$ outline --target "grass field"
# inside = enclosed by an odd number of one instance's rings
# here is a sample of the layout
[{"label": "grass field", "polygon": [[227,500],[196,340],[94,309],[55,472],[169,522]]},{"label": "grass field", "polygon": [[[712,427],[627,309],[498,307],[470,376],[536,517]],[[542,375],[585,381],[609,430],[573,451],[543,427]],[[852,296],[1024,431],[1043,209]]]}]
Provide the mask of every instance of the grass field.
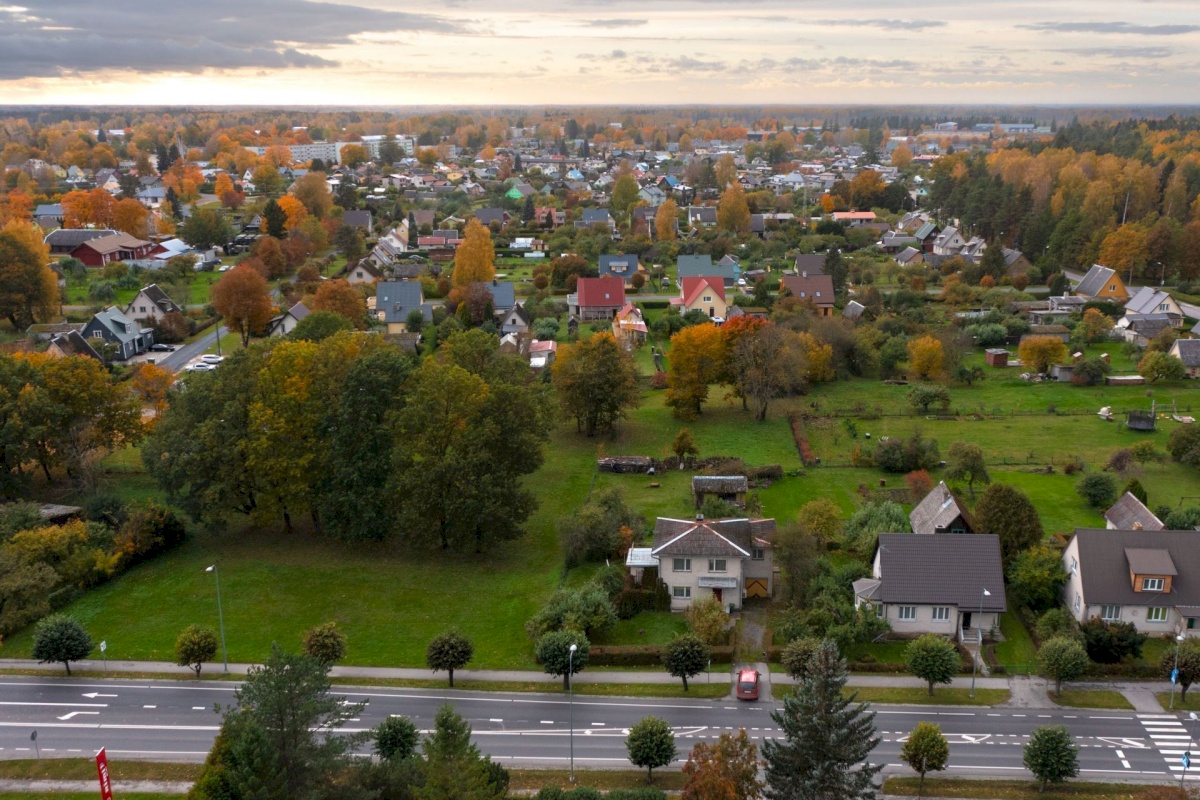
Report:
[{"label": "grass field", "polygon": [[1036,662],[1036,648],[1028,632],[1015,612],[1009,611],[1001,616],[1001,633],[1005,640],[996,644],[995,650],[998,661],[1005,666],[1009,673],[1025,674],[1033,670]]},{"label": "grass field", "polygon": [[873,703],[915,705],[960,705],[993,706],[1007,702],[1011,693],[1005,689],[976,689],[972,699],[968,689],[941,687],[935,688],[932,698],[924,688],[886,687],[845,687],[843,693],[856,692],[858,701]]},{"label": "grass field", "polygon": [[[85,283],[69,282],[62,301],[66,305],[90,306],[95,304],[104,305],[116,304],[123,307],[129,304],[137,294],[140,288],[128,289],[116,289],[114,301],[93,301],[88,294],[92,285],[103,280],[99,270],[89,270],[89,280]],[[208,303],[211,287],[219,278],[221,274],[214,272],[198,272],[190,283],[188,304],[202,306]],[[148,273],[142,277],[145,284],[153,283],[155,279],[153,273]]]},{"label": "grass field", "polygon": [[[1093,800],[1147,800],[1163,797],[1161,786],[1080,782],[1071,782],[1047,787],[1043,793],[1037,782],[1013,780],[974,780],[962,778],[930,778],[925,779],[923,793],[925,797],[968,798],[982,800]],[[883,792],[890,795],[917,796],[918,778],[889,777],[883,784]]]},{"label": "grass field", "polygon": [[[1177,688],[1174,698],[1173,709],[1178,710],[1195,711],[1200,712],[1200,698],[1194,693],[1189,693],[1185,702],[1181,700],[1181,696]],[[1171,692],[1160,692],[1155,695],[1161,706],[1165,709],[1170,708],[1172,703],[1171,698]]]},{"label": "grass field", "polygon": [[1133,705],[1119,692],[1107,690],[1076,690],[1064,689],[1060,694],[1056,695],[1052,692],[1046,693],[1050,700],[1058,705],[1066,707],[1100,709],[1133,710]]}]

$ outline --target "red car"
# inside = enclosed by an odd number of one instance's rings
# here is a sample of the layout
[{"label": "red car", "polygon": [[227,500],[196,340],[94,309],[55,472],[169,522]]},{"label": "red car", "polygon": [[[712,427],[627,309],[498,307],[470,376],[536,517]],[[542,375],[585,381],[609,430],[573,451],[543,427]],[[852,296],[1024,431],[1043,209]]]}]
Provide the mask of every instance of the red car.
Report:
[{"label": "red car", "polygon": [[737,677],[736,696],[739,700],[757,700],[759,697],[759,673],[755,670],[740,670]]}]

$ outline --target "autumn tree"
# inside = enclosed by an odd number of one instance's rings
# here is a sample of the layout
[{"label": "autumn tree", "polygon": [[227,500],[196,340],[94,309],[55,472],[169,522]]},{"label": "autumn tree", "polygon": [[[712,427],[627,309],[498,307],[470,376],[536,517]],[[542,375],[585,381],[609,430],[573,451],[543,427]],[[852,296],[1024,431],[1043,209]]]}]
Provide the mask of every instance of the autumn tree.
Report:
[{"label": "autumn tree", "polygon": [[47,249],[31,225],[13,219],[0,233],[0,315],[9,320],[15,331],[23,331],[37,320],[50,320],[58,312],[59,296],[57,277],[49,267]]},{"label": "autumn tree", "polygon": [[339,159],[341,164],[351,169],[353,169],[366,163],[370,160],[370,154],[366,147],[356,144],[352,144],[341,148],[339,151]]},{"label": "autumn tree", "polygon": [[770,323],[754,326],[732,336],[729,332],[738,330],[734,323],[749,317],[740,317],[726,324],[722,329],[729,341],[727,348],[728,376],[736,396],[753,401],[756,421],[765,421],[769,403],[772,399],[801,392],[806,383],[808,365],[805,349],[797,334]]},{"label": "autumn tree", "polygon": [[975,482],[986,484],[990,483],[990,477],[987,470],[985,457],[982,448],[978,445],[967,442],[954,442],[949,449],[946,468],[944,475],[947,480],[966,480],[972,500],[975,496],[973,488]]},{"label": "autumn tree", "polygon": [[465,228],[463,239],[455,253],[453,276],[454,286],[464,288],[474,283],[480,282],[484,283],[491,282],[495,276],[495,254],[490,231],[476,219],[472,219]]},{"label": "autumn tree", "polygon": [[941,341],[929,334],[910,341],[907,346],[909,365],[912,370],[919,379],[925,380],[936,375],[941,372],[944,358],[944,350]]},{"label": "autumn tree", "polygon": [[1127,224],[1121,226],[1105,237],[1099,251],[1099,262],[1127,277],[1134,274],[1140,274],[1146,263],[1148,251],[1148,231],[1141,224]]},{"label": "autumn tree", "polygon": [[225,325],[239,334],[244,348],[248,347],[251,336],[259,334],[275,313],[266,279],[255,268],[242,264],[227,273],[212,287],[212,305],[222,317]]},{"label": "autumn tree", "polygon": [[153,410],[156,418],[162,414],[168,406],[168,393],[174,381],[173,373],[152,363],[144,363],[139,365],[131,381],[131,387],[141,401]]},{"label": "autumn tree", "polygon": [[236,191],[232,180],[228,173],[222,172],[216,177],[214,188],[214,194],[219,198],[223,198],[227,193],[231,193]]},{"label": "autumn tree", "polygon": [[630,213],[638,201],[639,185],[633,175],[629,173],[619,176],[613,186],[610,203],[610,207],[617,218],[628,222]]},{"label": "autumn tree", "polygon": [[295,197],[290,195],[282,196],[278,201],[278,205],[284,212],[286,216],[286,220],[284,224],[285,229],[289,232],[295,232],[308,216],[308,211],[302,202]]},{"label": "autumn tree", "polygon": [[309,172],[297,179],[292,188],[292,195],[303,204],[309,214],[319,219],[325,218],[329,213],[333,204],[333,199],[326,181],[326,176],[322,171]]},{"label": "autumn tree", "polygon": [[640,403],[639,372],[631,354],[619,345],[611,333],[605,332],[560,348],[551,368],[553,385],[564,412],[576,420],[577,430],[591,436],[598,432],[611,430],[617,421]]},{"label": "autumn tree", "polygon": [[726,370],[727,346],[722,330],[711,323],[684,328],[672,337],[666,403],[674,409],[674,415],[682,419],[693,419],[701,413],[702,404],[707,400],[709,385],[720,380]]},{"label": "autumn tree", "polygon": [[676,232],[678,216],[678,204],[672,199],[668,197],[659,207],[656,212],[654,222],[656,238],[661,241],[674,241],[676,237]]},{"label": "autumn tree", "polygon": [[1090,343],[1100,342],[1109,338],[1114,326],[1113,320],[1099,309],[1095,308],[1090,308],[1085,310],[1077,330],[1082,330],[1085,340]]},{"label": "autumn tree", "polygon": [[756,747],[744,728],[737,733],[722,733],[715,742],[700,742],[694,746],[683,769],[685,782],[682,793],[683,800],[755,800],[762,795],[763,785],[759,777],[759,760]]},{"label": "autumn tree", "polygon": [[1022,366],[1035,373],[1046,373],[1052,364],[1063,363],[1068,355],[1067,347],[1058,337],[1047,335],[1031,335],[1023,338],[1019,346],[1018,353]]},{"label": "autumn tree", "polygon": [[148,234],[149,210],[134,198],[126,198],[116,202],[113,207],[112,222],[113,228],[143,240]]},{"label": "autumn tree", "polygon": [[719,202],[717,212],[717,224],[719,229],[745,235],[749,233],[751,217],[744,191],[740,183],[735,180],[724,191]]},{"label": "autumn tree", "polygon": [[310,307],[311,311],[327,311],[340,314],[348,319],[359,329],[365,328],[366,312],[366,303],[360,290],[343,279],[334,279],[322,282],[318,287]]}]

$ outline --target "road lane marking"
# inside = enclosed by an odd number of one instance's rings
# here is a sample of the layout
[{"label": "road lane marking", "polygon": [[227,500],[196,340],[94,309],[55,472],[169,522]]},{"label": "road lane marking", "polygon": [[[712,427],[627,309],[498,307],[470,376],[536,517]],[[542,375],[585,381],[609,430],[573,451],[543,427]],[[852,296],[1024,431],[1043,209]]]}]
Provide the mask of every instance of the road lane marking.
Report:
[{"label": "road lane marking", "polygon": [[60,720],[69,720],[78,715],[99,715],[100,712],[96,711],[74,711],[56,718]]},{"label": "road lane marking", "polygon": [[206,710],[207,707],[203,706],[194,706],[193,705],[192,710]]},{"label": "road lane marking", "polygon": [[108,697],[115,698],[119,696],[116,694],[103,694],[95,692],[81,694],[81,695],[90,699],[94,699],[98,697]]},{"label": "road lane marking", "polygon": [[109,704],[73,702],[68,703],[48,702],[31,702],[9,701],[1,701],[0,705],[11,706],[41,706],[46,707],[103,708],[107,708]]},{"label": "road lane marking", "polygon": [[143,705],[143,709],[150,709],[152,710],[157,708],[157,706],[155,705]]}]

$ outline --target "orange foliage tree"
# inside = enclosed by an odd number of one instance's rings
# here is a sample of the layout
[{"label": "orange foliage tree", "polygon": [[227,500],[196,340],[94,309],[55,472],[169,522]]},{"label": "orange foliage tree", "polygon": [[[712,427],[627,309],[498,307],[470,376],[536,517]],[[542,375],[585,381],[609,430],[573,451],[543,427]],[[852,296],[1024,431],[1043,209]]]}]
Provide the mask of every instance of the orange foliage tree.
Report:
[{"label": "orange foliage tree", "polygon": [[759,777],[759,760],[756,748],[743,728],[736,734],[724,733],[714,743],[702,742],[695,745],[684,767],[685,783],[682,794],[682,800],[752,800],[761,796],[763,785]]},{"label": "orange foliage tree", "polygon": [[131,381],[131,387],[140,400],[154,411],[154,416],[146,421],[147,427],[152,427],[154,422],[168,407],[167,399],[169,390],[174,380],[174,376],[172,372],[154,364],[144,363],[138,367]]},{"label": "orange foliage tree", "polygon": [[278,201],[280,208],[283,209],[287,216],[285,223],[285,227],[289,232],[295,231],[308,216],[308,212],[305,206],[301,201],[290,195],[280,197]]},{"label": "orange foliage tree", "polygon": [[148,234],[149,211],[138,200],[131,198],[127,198],[116,202],[113,208],[112,221],[113,228],[140,239],[145,239]]},{"label": "orange foliage tree", "polygon": [[246,264],[241,264],[220,278],[212,290],[212,305],[224,319],[224,324],[239,334],[244,347],[248,347],[250,336],[259,334],[275,313],[270,297],[269,287],[265,278],[254,268]]},{"label": "orange foliage tree", "polygon": [[326,280],[319,285],[312,300],[311,310],[333,312],[344,316],[359,329],[365,328],[366,304],[362,294],[358,289],[343,279]]},{"label": "orange foliage tree", "polygon": [[941,371],[944,359],[944,351],[942,343],[933,336],[925,335],[909,342],[907,346],[910,367],[917,377],[924,380],[936,375]]},{"label": "orange foliage tree", "polygon": [[1023,338],[1019,345],[1018,354],[1023,367],[1028,368],[1031,372],[1042,373],[1047,372],[1051,364],[1064,362],[1068,354],[1066,345],[1057,337],[1046,335],[1036,335]]},{"label": "orange foliage tree", "polygon": [[670,362],[667,381],[666,404],[672,407],[675,415],[682,419],[693,419],[701,413],[702,405],[707,399],[710,384],[720,381],[726,372],[727,343],[722,331],[712,323],[687,327],[675,334],[671,339]]}]

